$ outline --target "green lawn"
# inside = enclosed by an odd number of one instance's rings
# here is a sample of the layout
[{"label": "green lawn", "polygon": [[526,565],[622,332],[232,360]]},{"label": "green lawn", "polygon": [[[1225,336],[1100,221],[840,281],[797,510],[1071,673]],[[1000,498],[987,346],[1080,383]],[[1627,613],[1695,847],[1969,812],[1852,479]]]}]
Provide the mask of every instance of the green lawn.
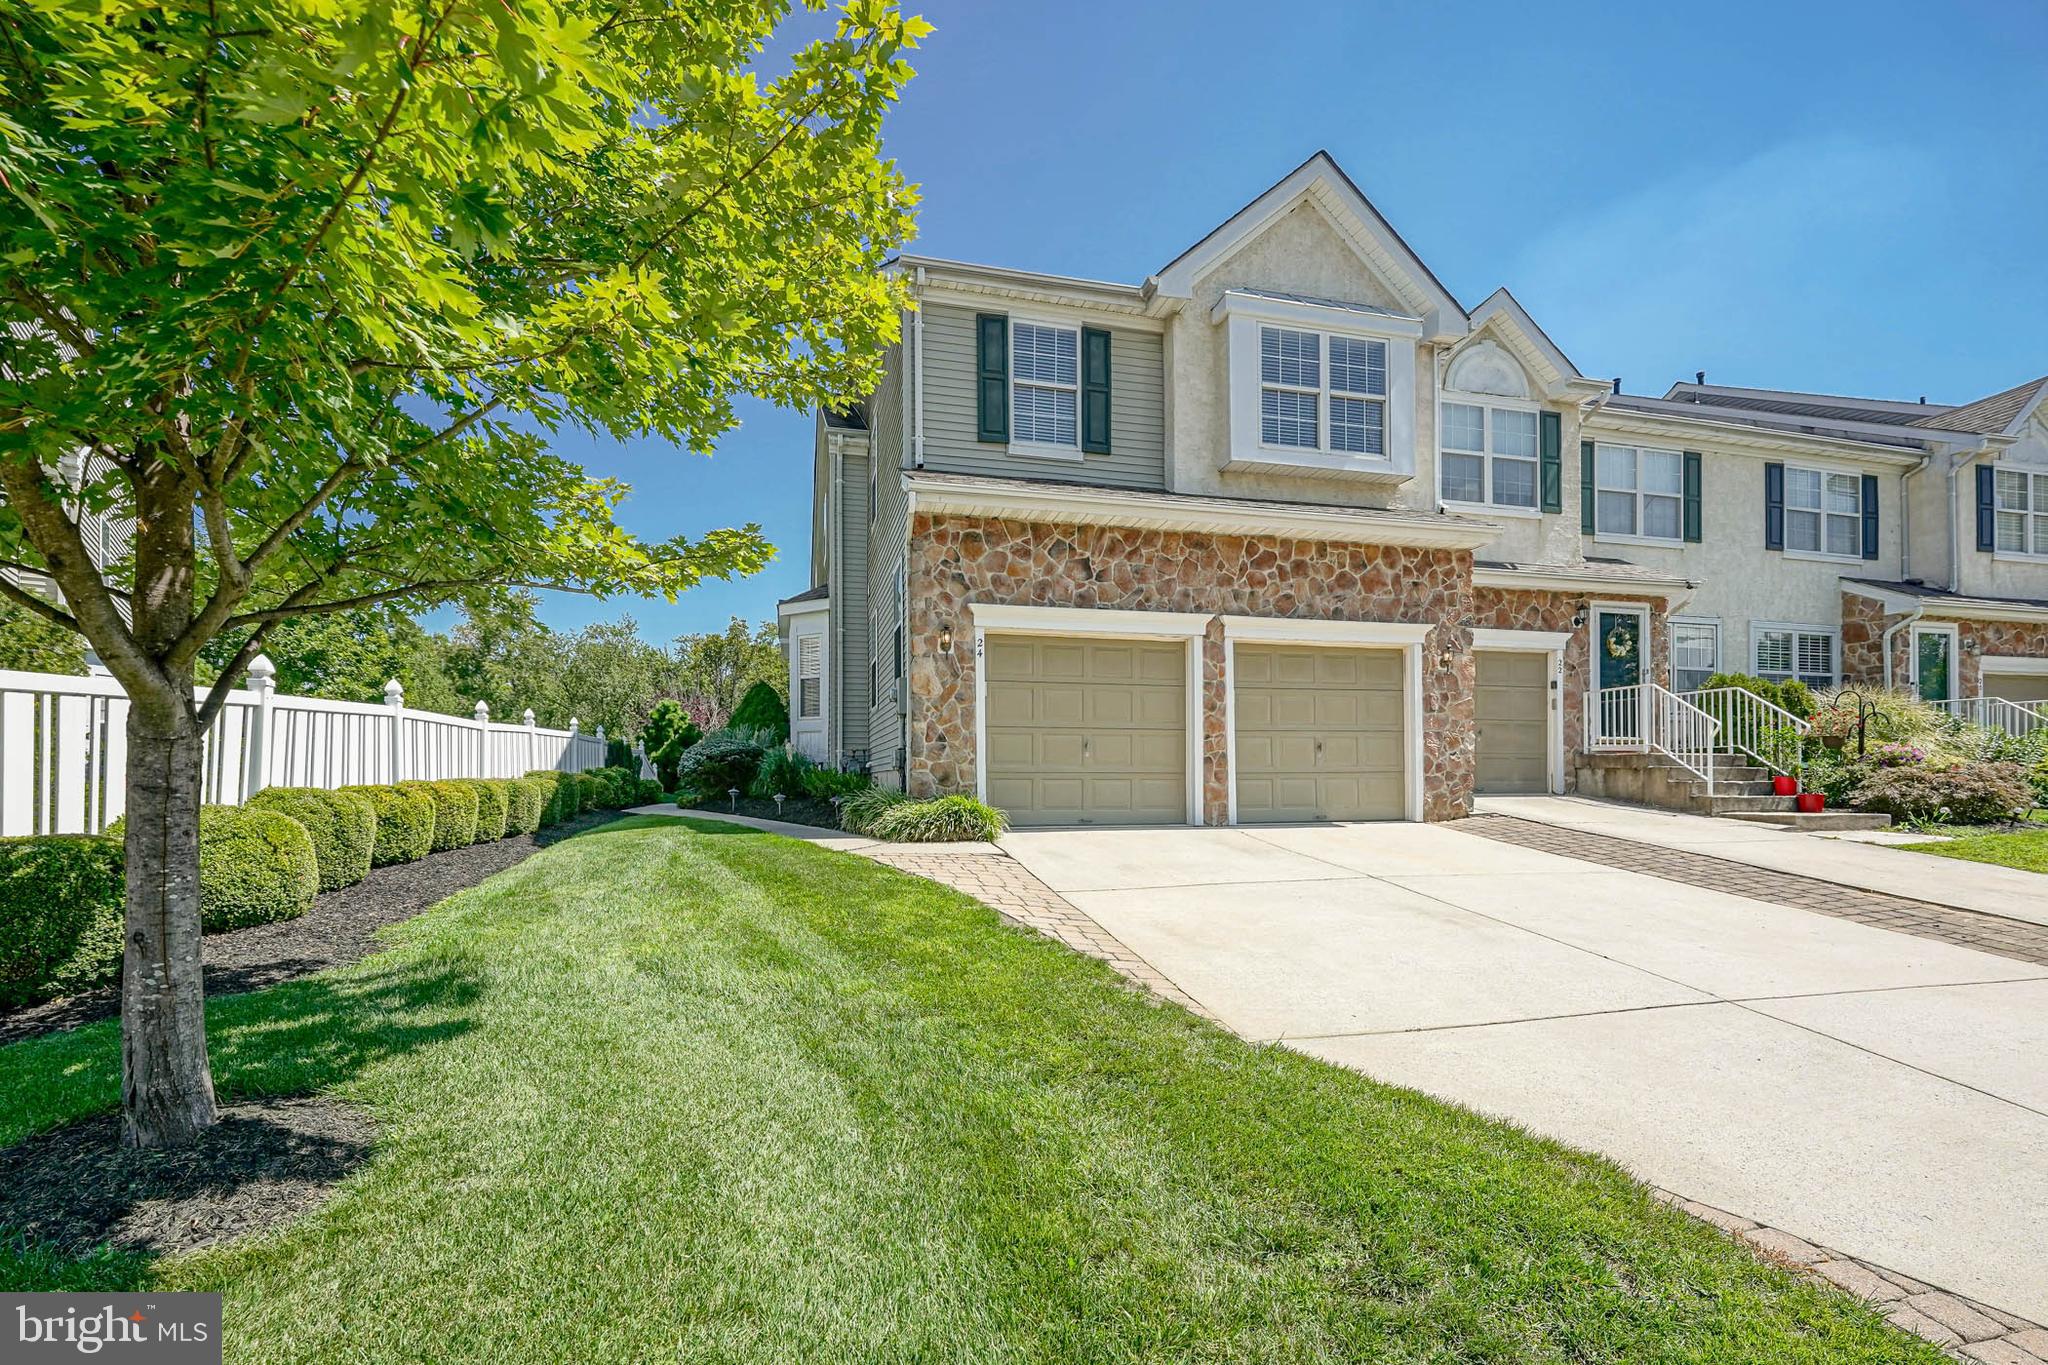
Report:
[{"label": "green lawn", "polygon": [[[1941,1361],[1858,1304],[1763,1265],[1710,1229],[1658,1204],[1612,1165],[1280,1048],[1259,1048],[1120,985],[1112,973],[944,889],[855,858],[709,821],[631,819],[564,842],[390,933],[390,949],[352,969],[213,1004],[214,1062],[225,1094],[329,1089],[369,1107],[379,1124],[377,1157],[322,1210],[277,1235],[156,1263],[102,1262],[67,1279],[224,1291],[231,1361],[769,1361]],[[111,1023],[0,1050],[0,1142],[117,1102],[116,1032]],[[0,1287],[42,1287],[51,1267],[0,1263]]]},{"label": "green lawn", "polygon": [[1941,856],[1995,864],[2040,873],[2048,873],[2048,830],[1973,834],[1946,840],[1902,845],[1905,849]]}]

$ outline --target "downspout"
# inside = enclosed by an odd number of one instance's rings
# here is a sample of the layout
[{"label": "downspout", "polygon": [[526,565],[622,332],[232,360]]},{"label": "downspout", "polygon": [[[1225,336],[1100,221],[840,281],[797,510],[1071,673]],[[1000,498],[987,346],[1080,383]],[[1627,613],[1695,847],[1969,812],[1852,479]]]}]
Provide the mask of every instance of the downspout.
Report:
[{"label": "downspout", "polygon": [[[913,376],[912,411],[913,419],[912,442],[913,468],[921,470],[925,465],[924,379],[924,322],[921,306],[913,308],[912,325],[912,362]],[[925,268],[919,265],[915,271],[914,295],[920,300],[925,283]]]},{"label": "downspout", "polygon": [[843,439],[835,434],[828,434],[829,467],[828,510],[831,522],[828,556],[828,590],[833,596],[830,612],[832,627],[831,657],[834,676],[832,683],[832,750],[835,767],[843,767],[845,758],[843,688],[845,617],[845,583],[842,576],[843,552]]},{"label": "downspout", "polygon": [[1952,592],[1961,592],[1960,573],[1962,536],[1958,522],[1959,500],[1957,481],[1963,470],[1970,467],[1981,456],[1989,453],[1989,447],[1981,446],[1958,457],[1952,454],[1947,480],[1949,563],[1949,577],[1945,586]]},{"label": "downspout", "polygon": [[1910,481],[1925,470],[1932,458],[1931,453],[1922,455],[1913,467],[1902,472],[1899,482],[1901,533],[1900,579],[1912,581],[1912,525],[1911,502],[1908,487]]},{"label": "downspout", "polygon": [[1920,604],[1898,622],[1884,631],[1881,637],[1881,647],[1883,659],[1883,678],[1885,691],[1891,691],[1893,684],[1892,644],[1898,633],[1916,623],[1924,615],[1925,605]]},{"label": "downspout", "polygon": [[910,605],[908,590],[908,569],[913,526],[916,513],[916,491],[906,490],[905,495],[902,608],[905,639],[905,677],[899,685],[899,723],[900,727],[899,766],[902,788],[907,794],[910,771],[910,737],[909,702],[910,686],[908,672],[911,663],[908,624]]}]

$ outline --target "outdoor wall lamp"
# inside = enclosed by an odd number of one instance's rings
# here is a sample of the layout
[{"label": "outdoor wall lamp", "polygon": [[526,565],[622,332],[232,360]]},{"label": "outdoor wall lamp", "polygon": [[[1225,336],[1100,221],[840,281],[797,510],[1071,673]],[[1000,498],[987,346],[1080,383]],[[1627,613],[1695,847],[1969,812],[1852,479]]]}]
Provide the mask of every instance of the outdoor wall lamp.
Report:
[{"label": "outdoor wall lamp", "polygon": [[947,624],[941,626],[938,636],[938,648],[941,653],[950,653],[952,649],[953,639],[951,627]]},{"label": "outdoor wall lamp", "polygon": [[1572,628],[1576,630],[1584,628],[1587,620],[1587,613],[1584,608],[1580,608],[1573,617],[1572,622]]}]

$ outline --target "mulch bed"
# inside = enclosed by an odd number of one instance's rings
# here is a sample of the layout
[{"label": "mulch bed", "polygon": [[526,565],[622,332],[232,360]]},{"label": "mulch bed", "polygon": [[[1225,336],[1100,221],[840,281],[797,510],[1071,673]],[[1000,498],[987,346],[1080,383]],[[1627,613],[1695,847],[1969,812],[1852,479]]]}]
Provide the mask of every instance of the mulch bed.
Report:
[{"label": "mulch bed", "polygon": [[[209,997],[251,991],[359,960],[375,950],[374,935],[383,927],[406,919],[565,838],[619,818],[617,811],[590,812],[539,832],[432,854],[417,862],[373,869],[362,883],[318,896],[309,912],[297,918],[204,937],[205,988]],[[119,1015],[119,984],[74,996],[0,1012],[0,1046]]]},{"label": "mulch bed", "polygon": [[363,1112],[326,1096],[255,1100],[222,1106],[220,1123],[192,1147],[167,1151],[141,1151],[120,1147],[121,1116],[105,1115],[44,1132],[0,1153],[0,1226],[28,1243],[74,1259],[105,1245],[124,1251],[164,1256],[261,1231],[301,1217],[326,1200],[334,1185],[370,1158],[373,1126]]},{"label": "mulch bed", "polygon": [[743,797],[738,800],[736,811],[730,798],[716,798],[694,807],[684,808],[678,813],[699,814],[708,817],[734,813],[755,818],[775,820],[833,830],[841,829],[837,812],[830,801],[806,797],[786,798],[779,813],[773,799]]}]

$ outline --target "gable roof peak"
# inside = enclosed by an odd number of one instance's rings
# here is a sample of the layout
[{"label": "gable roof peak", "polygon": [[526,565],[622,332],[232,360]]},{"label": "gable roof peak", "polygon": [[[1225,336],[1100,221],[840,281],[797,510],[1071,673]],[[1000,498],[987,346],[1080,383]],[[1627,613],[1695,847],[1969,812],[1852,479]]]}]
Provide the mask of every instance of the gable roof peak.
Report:
[{"label": "gable roof peak", "polygon": [[1147,279],[1146,292],[1169,298],[1191,298],[1194,281],[1304,199],[1312,201],[1330,218],[1343,238],[1371,268],[1387,278],[1409,307],[1425,317],[1427,331],[1434,336],[1460,336],[1470,329],[1467,311],[1346,174],[1327,150],[1320,149]]}]

